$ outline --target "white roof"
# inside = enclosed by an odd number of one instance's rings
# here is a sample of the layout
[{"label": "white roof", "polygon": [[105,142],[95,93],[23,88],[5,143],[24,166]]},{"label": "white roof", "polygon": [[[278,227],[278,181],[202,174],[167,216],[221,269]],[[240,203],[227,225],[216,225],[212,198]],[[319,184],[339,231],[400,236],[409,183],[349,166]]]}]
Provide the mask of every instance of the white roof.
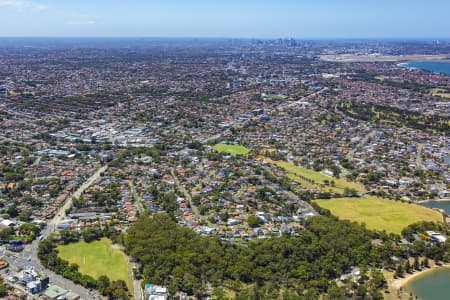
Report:
[{"label": "white roof", "polygon": [[15,222],[10,220],[3,220],[2,219],[1,224],[5,226],[10,226],[15,224]]},{"label": "white roof", "polygon": [[165,287],[158,286],[154,286],[153,289],[154,292],[157,293],[167,293],[167,288]]},{"label": "white roof", "polygon": [[152,300],[166,300],[168,299],[164,296],[152,295],[147,299]]}]

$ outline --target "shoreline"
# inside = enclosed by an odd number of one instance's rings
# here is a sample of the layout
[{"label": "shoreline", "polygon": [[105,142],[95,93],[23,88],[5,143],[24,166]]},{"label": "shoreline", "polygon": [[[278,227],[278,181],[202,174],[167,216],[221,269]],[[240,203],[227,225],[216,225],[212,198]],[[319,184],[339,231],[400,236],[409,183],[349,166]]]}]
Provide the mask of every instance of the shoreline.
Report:
[{"label": "shoreline", "polygon": [[417,271],[411,274],[407,274],[405,277],[401,278],[394,279],[391,284],[391,287],[397,290],[401,288],[405,288],[406,285],[414,280],[433,272],[437,271],[441,269],[450,269],[450,263],[448,263],[440,266],[436,265],[433,266],[427,269],[421,271]]},{"label": "shoreline", "polygon": [[404,63],[421,61],[428,62],[450,62],[450,58],[448,54],[422,54],[400,55],[382,55],[372,56],[368,54],[364,55],[348,54],[323,54],[319,56],[320,60],[324,61],[335,62],[350,63],[355,62],[391,62],[399,64]]},{"label": "shoreline", "polygon": [[448,72],[444,71],[437,71],[427,68],[411,66],[409,65],[412,63],[418,62],[419,63],[423,62],[424,63],[450,63],[450,61],[446,60],[441,60],[437,61],[431,60],[427,60],[423,59],[425,60],[410,60],[405,62],[397,63],[396,66],[400,68],[403,68],[409,70],[417,70],[430,72],[434,74],[446,75],[450,75]]},{"label": "shoreline", "polygon": [[449,202],[450,204],[450,198],[445,198],[443,199],[427,200],[421,200],[413,203],[421,204],[420,203],[440,202]]}]

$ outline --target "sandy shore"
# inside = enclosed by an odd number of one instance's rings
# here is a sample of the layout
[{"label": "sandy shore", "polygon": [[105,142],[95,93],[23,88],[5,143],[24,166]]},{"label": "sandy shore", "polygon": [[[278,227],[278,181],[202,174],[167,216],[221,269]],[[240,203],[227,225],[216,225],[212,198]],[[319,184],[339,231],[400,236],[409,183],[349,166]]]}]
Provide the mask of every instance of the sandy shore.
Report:
[{"label": "sandy shore", "polygon": [[412,280],[425,275],[426,274],[436,271],[443,268],[450,268],[450,264],[443,264],[445,265],[438,266],[436,265],[428,269],[426,269],[422,271],[417,271],[411,274],[407,274],[402,278],[394,279],[391,284],[392,287],[397,290],[406,285]]}]

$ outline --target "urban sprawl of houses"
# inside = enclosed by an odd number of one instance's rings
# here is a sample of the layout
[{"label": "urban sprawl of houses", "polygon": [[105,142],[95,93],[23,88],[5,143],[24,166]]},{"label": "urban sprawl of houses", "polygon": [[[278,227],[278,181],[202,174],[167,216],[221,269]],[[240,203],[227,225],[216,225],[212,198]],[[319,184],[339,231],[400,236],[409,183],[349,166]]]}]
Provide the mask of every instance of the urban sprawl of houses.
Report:
[{"label": "urban sprawl of houses", "polygon": [[[318,214],[308,200],[333,197],[337,192],[331,187],[332,176],[353,182],[362,189],[343,191],[349,195],[365,193],[410,202],[450,198],[450,174],[449,99],[432,91],[450,87],[450,76],[403,68],[398,61],[357,61],[360,56],[423,54],[433,56],[449,49],[447,43],[357,43],[300,42],[291,39],[271,41],[205,41],[188,48],[181,41],[172,43],[170,50],[154,41],[134,49],[109,46],[88,47],[60,44],[48,48],[10,46],[0,47],[0,237],[4,246],[1,250],[10,270],[1,272],[6,281],[16,288],[16,296],[41,294],[49,299],[94,298],[93,293],[79,288],[40,266],[36,256],[37,243],[55,230],[76,229],[107,223],[118,232],[124,231],[144,213],[168,212],[180,224],[191,228],[201,235],[214,235],[231,242],[301,234],[304,220]],[[274,161],[284,161],[318,171],[330,177],[330,183],[319,187],[290,180],[286,170]],[[217,143],[243,145],[251,151],[248,155],[240,156],[217,152],[214,147]],[[147,294],[166,299],[166,288],[148,284],[145,289]],[[355,62],[346,63],[337,58],[341,54],[353,55]],[[446,237],[430,232],[438,240]]]}]

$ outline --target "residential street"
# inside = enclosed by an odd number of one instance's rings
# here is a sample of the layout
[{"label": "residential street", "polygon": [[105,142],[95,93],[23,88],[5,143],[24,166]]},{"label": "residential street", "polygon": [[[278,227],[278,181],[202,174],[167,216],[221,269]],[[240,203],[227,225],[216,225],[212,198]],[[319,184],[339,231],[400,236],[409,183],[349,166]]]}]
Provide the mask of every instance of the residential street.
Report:
[{"label": "residential street", "polygon": [[73,198],[79,198],[87,188],[88,188],[99,178],[101,174],[107,170],[108,166],[104,166],[99,169],[80,186],[68,199],[60,208],[53,219],[48,223],[47,228],[42,234],[44,238],[45,238],[64,220],[66,216],[65,212],[72,206],[72,202]]},{"label": "residential street", "polygon": [[[57,274],[45,268],[41,265],[37,256],[37,252],[39,241],[39,239],[35,239],[30,245],[26,246],[24,251],[21,253],[15,253],[13,254],[5,251],[4,259],[9,263],[11,268],[22,269],[31,267],[40,272],[49,276],[51,284],[55,284],[67,290],[70,290],[80,295],[84,299],[95,299],[95,296],[88,290],[79,285],[74,284],[72,281],[68,280]],[[104,166],[99,169],[80,186],[68,199],[55,215],[55,216],[41,232],[42,240],[48,237],[66,217],[65,212],[72,204],[72,199],[80,197],[84,191],[88,188],[100,177],[101,173],[105,172],[108,166]]]},{"label": "residential street", "polygon": [[173,169],[171,170],[171,174],[174,180],[176,187],[183,193],[191,208],[197,220],[203,219],[198,210],[198,209],[194,203],[193,204],[192,198],[189,192],[185,189],[183,185],[181,185],[178,178],[175,173]]},{"label": "residential street", "polygon": [[143,199],[140,197],[136,191],[136,189],[133,181],[131,179],[128,183],[130,187],[132,195],[135,201],[134,204],[140,213],[143,213],[144,211],[143,203]]},{"label": "residential street", "polygon": [[346,158],[348,159],[352,158],[356,151],[365,145],[369,139],[374,137],[376,133],[376,131],[374,130],[372,130],[359,142],[357,146],[355,146],[352,150],[347,153]]}]

